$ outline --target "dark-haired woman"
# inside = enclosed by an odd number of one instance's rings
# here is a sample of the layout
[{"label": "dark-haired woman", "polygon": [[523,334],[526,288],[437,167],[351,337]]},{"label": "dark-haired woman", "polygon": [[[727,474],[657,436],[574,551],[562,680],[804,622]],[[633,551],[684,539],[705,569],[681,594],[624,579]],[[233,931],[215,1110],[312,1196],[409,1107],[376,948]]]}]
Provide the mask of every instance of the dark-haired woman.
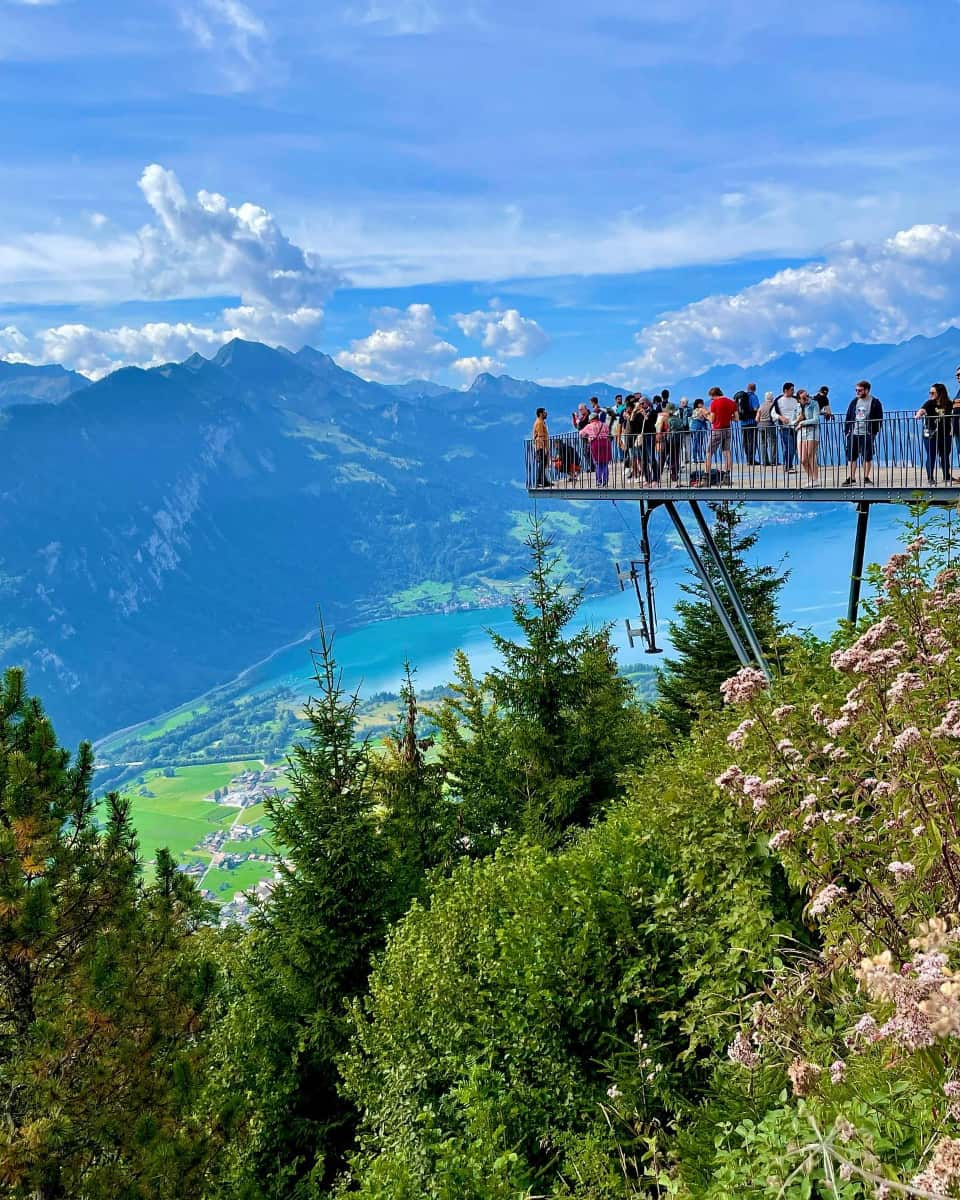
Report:
[{"label": "dark-haired woman", "polygon": [[930,388],[928,398],[915,413],[916,418],[923,420],[923,439],[927,482],[932,486],[935,482],[935,469],[938,458],[945,482],[958,482],[951,477],[952,417],[952,402],[944,383],[935,383]]}]

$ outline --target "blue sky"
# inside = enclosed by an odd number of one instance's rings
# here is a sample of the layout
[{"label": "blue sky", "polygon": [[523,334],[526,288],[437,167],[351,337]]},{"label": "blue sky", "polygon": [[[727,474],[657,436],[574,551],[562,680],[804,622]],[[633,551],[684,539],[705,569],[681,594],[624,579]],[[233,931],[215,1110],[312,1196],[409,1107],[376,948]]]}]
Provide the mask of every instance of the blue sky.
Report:
[{"label": "blue sky", "polygon": [[136,6],[111,0],[0,0],[0,357],[62,362],[97,375],[122,361],[147,364],[214,349],[234,332],[296,347],[309,341],[370,378],[425,376],[466,384],[479,368],[550,381],[604,378],[645,386],[721,361],[757,362],[780,351],[933,333],[960,319],[960,165],[956,162],[959,88],[950,54],[960,32],[957,0],[923,2],[646,0],[507,4],[491,0],[331,0],[308,6],[272,0],[163,0]]}]

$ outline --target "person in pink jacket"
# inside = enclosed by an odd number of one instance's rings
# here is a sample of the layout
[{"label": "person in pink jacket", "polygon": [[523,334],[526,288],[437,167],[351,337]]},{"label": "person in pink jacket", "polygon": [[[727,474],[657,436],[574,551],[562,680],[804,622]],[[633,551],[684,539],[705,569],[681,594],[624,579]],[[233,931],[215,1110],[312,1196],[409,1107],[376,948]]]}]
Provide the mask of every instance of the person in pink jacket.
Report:
[{"label": "person in pink jacket", "polygon": [[581,436],[585,438],[589,445],[591,458],[595,467],[597,486],[604,487],[608,484],[609,465],[612,457],[612,449],[608,425],[603,419],[603,413],[596,411],[591,414],[589,422],[583,431]]}]

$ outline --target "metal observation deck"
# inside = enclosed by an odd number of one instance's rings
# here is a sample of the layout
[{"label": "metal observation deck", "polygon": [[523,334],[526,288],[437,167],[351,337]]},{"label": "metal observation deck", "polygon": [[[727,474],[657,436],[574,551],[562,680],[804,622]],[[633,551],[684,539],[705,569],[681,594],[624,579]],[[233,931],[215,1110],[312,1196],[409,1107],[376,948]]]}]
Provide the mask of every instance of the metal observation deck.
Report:
[{"label": "metal observation deck", "polygon": [[[649,653],[658,653],[648,523],[655,509],[663,507],[671,519],[741,663],[769,671],[747,613],[713,539],[699,502],[855,503],[857,516],[847,617],[853,623],[857,619],[870,508],[875,503],[924,501],[945,507],[960,503],[960,465],[952,480],[953,450],[960,456],[960,440],[953,446],[951,417],[918,420],[912,412],[891,412],[865,437],[848,433],[842,415],[820,423],[816,455],[807,471],[801,464],[802,448],[793,429],[742,428],[736,421],[729,431],[730,471],[726,470],[724,449],[708,431],[642,435],[613,446],[610,464],[594,463],[588,442],[573,430],[551,436],[549,454],[537,453],[530,438],[525,443],[526,488],[531,497],[570,500],[638,500],[641,518],[640,557],[623,570],[617,565],[619,587],[632,581],[640,610],[639,627],[626,623],[631,646],[639,638]],[[679,514],[677,502],[687,503],[700,532],[699,551]],[[713,563],[714,575],[706,570],[700,551]],[[708,474],[706,464],[712,440],[714,446]],[[713,582],[720,578],[726,601]]]}]

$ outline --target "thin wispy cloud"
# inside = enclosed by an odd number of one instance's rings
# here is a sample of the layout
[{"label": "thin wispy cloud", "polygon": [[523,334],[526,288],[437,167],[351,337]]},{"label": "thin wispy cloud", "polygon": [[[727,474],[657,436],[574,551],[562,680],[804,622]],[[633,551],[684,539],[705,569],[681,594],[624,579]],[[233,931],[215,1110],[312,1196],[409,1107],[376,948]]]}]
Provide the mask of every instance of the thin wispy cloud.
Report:
[{"label": "thin wispy cloud", "polygon": [[250,7],[239,0],[197,0],[196,4],[179,9],[180,24],[191,36],[197,46],[209,53],[220,75],[233,91],[246,91],[254,85],[267,64],[267,53],[270,37],[267,25]]},{"label": "thin wispy cloud", "polygon": [[436,32],[444,23],[444,15],[435,0],[364,0],[364,2],[348,6],[344,11],[344,17],[349,24],[365,27],[380,34],[395,36],[426,35]]}]

